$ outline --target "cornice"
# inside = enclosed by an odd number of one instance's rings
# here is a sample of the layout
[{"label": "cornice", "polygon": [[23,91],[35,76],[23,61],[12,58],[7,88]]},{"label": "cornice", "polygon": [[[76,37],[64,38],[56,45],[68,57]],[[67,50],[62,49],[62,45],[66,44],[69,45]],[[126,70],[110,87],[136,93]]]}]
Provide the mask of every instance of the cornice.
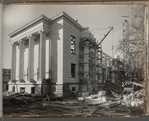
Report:
[{"label": "cornice", "polygon": [[39,16],[26,24],[15,31],[9,34],[8,36],[10,36],[10,37],[21,31],[30,26],[39,21],[43,19],[49,22],[50,22],[50,19],[46,17],[46,16],[42,14],[42,15]]},{"label": "cornice", "polygon": [[8,36],[12,37],[14,35],[20,32],[30,26],[41,20],[45,20],[50,24],[52,22],[53,22],[61,17],[63,17],[70,21],[72,23],[79,28],[82,29],[83,27],[77,22],[67,14],[64,12],[62,12],[53,17],[49,19],[49,18],[44,15],[43,14],[34,19],[26,24],[15,31],[9,34]]}]

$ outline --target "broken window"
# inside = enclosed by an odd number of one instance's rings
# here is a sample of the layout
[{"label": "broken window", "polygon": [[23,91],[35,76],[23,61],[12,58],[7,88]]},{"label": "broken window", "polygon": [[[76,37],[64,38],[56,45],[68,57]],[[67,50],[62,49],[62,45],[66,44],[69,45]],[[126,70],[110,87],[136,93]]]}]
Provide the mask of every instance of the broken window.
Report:
[{"label": "broken window", "polygon": [[71,37],[71,54],[75,54],[75,46],[76,36],[75,38],[72,34]]},{"label": "broken window", "polygon": [[76,65],[72,63],[71,66],[71,78],[75,78],[75,69]]}]

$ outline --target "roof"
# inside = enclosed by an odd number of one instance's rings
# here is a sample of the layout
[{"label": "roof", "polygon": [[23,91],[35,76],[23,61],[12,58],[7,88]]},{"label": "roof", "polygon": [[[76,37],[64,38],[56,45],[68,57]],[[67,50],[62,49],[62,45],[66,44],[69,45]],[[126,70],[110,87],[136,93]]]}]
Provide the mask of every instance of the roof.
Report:
[{"label": "roof", "polygon": [[10,37],[15,34],[23,30],[29,26],[30,26],[36,22],[42,19],[46,19],[45,20],[50,22],[50,19],[44,15],[43,14],[39,16],[26,24],[15,31],[9,34]]},{"label": "roof", "polygon": [[23,30],[28,27],[32,25],[36,22],[43,19],[50,23],[51,22],[63,16],[66,18],[78,27],[80,28],[84,28],[71,17],[63,11],[63,12],[60,13],[56,15],[49,19],[49,18],[44,15],[43,14],[34,19],[26,24],[15,31],[9,34],[10,37]]}]

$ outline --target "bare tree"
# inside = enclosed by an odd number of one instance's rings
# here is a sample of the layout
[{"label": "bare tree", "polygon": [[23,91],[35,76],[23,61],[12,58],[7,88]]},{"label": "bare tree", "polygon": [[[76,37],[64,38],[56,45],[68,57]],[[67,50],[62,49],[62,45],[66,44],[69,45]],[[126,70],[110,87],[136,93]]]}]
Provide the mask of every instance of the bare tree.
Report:
[{"label": "bare tree", "polygon": [[125,20],[124,21],[126,25],[127,23],[126,29],[123,29],[123,39],[121,40],[119,40],[119,45],[117,47],[117,51],[119,51],[123,56],[122,60],[124,61],[126,68],[126,73],[127,73],[130,80],[132,80],[132,78],[136,78],[137,77],[139,81],[143,80],[143,58],[142,54],[144,43],[144,25],[143,27],[144,19],[144,7],[142,6],[131,6],[131,13],[129,17],[129,21]]}]

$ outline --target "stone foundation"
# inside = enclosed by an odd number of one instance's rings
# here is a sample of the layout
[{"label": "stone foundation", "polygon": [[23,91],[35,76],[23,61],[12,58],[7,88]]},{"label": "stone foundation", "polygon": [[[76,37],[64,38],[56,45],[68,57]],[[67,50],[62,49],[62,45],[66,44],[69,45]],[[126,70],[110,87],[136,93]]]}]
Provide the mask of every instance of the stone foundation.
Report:
[{"label": "stone foundation", "polygon": [[29,94],[33,94],[46,95],[52,95],[56,97],[70,97],[77,93],[79,88],[79,85],[76,85],[68,83],[61,84],[51,83],[49,79],[45,79],[41,81],[22,81],[14,80],[9,82],[8,84],[9,86],[8,91],[19,93],[20,93],[21,89],[22,89]]},{"label": "stone foundation", "polygon": [[32,94],[30,93],[35,94],[41,94],[41,84],[32,83],[30,82],[23,83],[15,82],[11,82],[13,83],[9,83],[8,91],[19,93],[20,93],[22,87],[23,88],[25,89],[25,93],[26,91],[28,94]]},{"label": "stone foundation", "polygon": [[61,84],[56,84],[58,85],[55,84],[53,85],[52,86],[52,91],[54,95],[54,96],[59,97],[63,97],[63,85]]},{"label": "stone foundation", "polygon": [[49,80],[45,80],[45,79],[42,81],[26,81],[21,83],[20,81],[11,81],[7,84],[9,85],[8,91],[19,93],[20,93],[21,89],[23,88],[25,91],[26,92],[29,94],[34,94],[45,95],[49,95],[54,94],[54,96],[59,97],[63,97],[63,85],[61,84],[50,84]]}]

